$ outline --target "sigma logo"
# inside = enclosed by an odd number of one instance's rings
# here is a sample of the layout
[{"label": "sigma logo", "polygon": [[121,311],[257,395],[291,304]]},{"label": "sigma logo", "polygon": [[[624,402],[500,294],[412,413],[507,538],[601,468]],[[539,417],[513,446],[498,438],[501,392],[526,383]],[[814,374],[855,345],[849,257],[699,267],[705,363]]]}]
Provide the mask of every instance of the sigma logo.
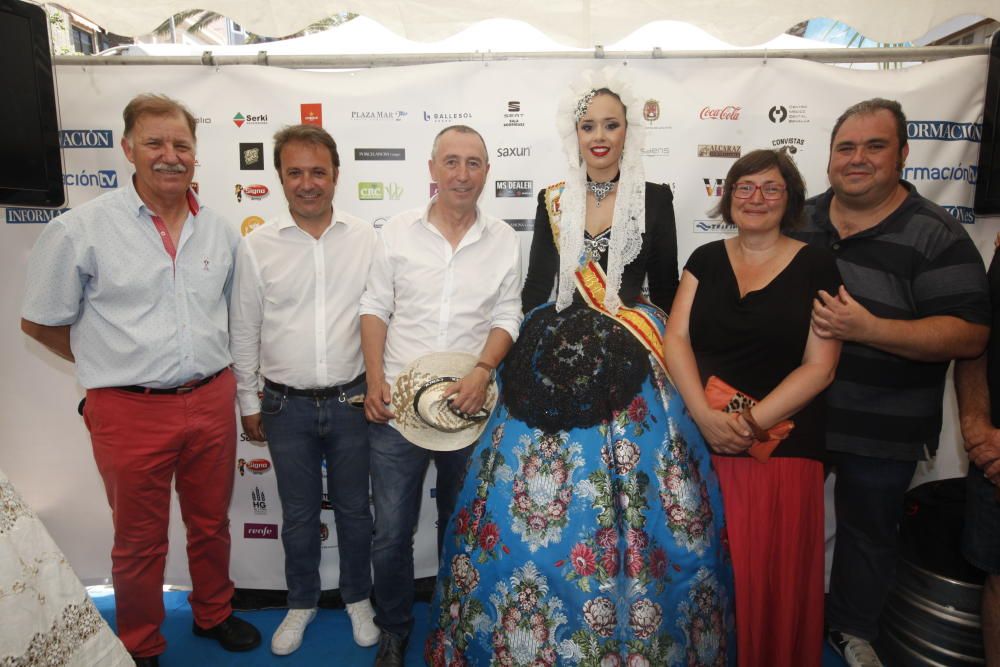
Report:
[{"label": "sigma logo", "polygon": [[968,122],[964,123],[945,121],[907,121],[907,136],[909,140],[967,141],[980,143],[982,140],[983,124]]},{"label": "sigma logo", "polygon": [[274,524],[244,523],[244,539],[278,539],[278,526]]},{"label": "sigma logo", "polygon": [[699,119],[704,120],[708,119],[715,120],[738,120],[740,115],[741,107],[737,106],[730,105],[718,108],[704,107],[700,110]]},{"label": "sigma logo", "polygon": [[261,458],[248,460],[241,458],[237,461],[238,470],[241,476],[245,476],[245,469],[255,474],[262,474],[270,470],[271,466],[270,461]]},{"label": "sigma logo", "polygon": [[36,208],[24,208],[13,207],[5,209],[6,213],[6,224],[46,223],[58,216],[70,210],[69,208],[48,209]]},{"label": "sigma logo", "polygon": [[60,130],[60,148],[113,148],[113,134],[111,130]]},{"label": "sigma logo", "polygon": [[941,205],[944,209],[961,223],[970,225],[975,224],[975,216],[974,209],[966,206],[948,205]]},{"label": "sigma logo", "polygon": [[112,170],[100,170],[94,173],[87,173],[85,170],[78,173],[68,173],[64,174],[64,184],[68,186],[85,187],[98,187],[104,189],[114,189],[118,188],[118,176],[116,171]]},{"label": "sigma logo", "polygon": [[709,178],[703,178],[706,194],[708,197],[721,197],[723,193],[724,183],[724,178],[718,178],[713,179]]},{"label": "sigma logo", "polygon": [[253,511],[256,514],[267,514],[267,507],[265,495],[259,487],[255,487],[251,495]]}]

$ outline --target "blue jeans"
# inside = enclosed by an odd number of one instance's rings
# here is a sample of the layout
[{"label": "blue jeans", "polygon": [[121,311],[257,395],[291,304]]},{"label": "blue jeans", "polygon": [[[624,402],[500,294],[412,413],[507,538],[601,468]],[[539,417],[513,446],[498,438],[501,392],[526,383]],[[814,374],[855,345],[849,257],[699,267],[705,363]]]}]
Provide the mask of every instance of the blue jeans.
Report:
[{"label": "blue jeans", "polygon": [[898,551],[898,528],[904,509],[904,497],[916,468],[916,461],[900,461],[833,452],[830,460],[836,467],[835,499],[836,519],[836,537],[826,613],[828,627],[872,641],[877,637],[880,617],[890,588],[894,581]]},{"label": "blue jeans", "polygon": [[[285,571],[289,608],[307,609],[316,607],[321,591],[319,568],[321,556],[320,514],[322,501],[322,461],[326,461],[328,496],[334,512],[339,554],[339,589],[345,604],[368,599],[372,585],[370,558],[373,524],[369,500],[369,452],[367,422],[362,409],[338,398],[320,399],[287,395],[265,386],[262,404],[262,419],[273,461],[282,509],[282,541],[285,553]],[[366,394],[363,383],[348,392],[348,396]]]},{"label": "blue jeans", "polygon": [[385,424],[370,424],[369,429],[372,486],[375,509],[375,533],[372,549],[372,561],[375,578],[376,615],[375,622],[381,629],[406,638],[413,625],[414,572],[413,537],[419,514],[424,475],[432,456],[437,470],[436,490],[438,551],[440,555],[444,531],[453,512],[474,445],[452,452],[432,452],[412,444],[393,427]]}]

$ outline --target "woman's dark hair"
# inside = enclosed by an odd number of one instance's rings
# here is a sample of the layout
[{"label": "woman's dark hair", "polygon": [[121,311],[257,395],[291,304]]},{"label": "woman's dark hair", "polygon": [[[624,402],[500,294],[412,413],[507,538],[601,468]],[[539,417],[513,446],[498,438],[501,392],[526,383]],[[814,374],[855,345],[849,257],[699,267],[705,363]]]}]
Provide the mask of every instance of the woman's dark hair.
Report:
[{"label": "woman's dark hair", "polygon": [[805,196],[805,185],[800,173],[791,158],[781,151],[765,149],[752,151],[739,159],[732,165],[726,177],[721,202],[710,212],[713,217],[721,216],[726,223],[733,224],[732,215],[732,193],[734,185],[744,177],[774,168],[778,169],[785,181],[787,196],[787,203],[785,211],[780,222],[780,229],[784,231],[798,227],[803,220]]}]

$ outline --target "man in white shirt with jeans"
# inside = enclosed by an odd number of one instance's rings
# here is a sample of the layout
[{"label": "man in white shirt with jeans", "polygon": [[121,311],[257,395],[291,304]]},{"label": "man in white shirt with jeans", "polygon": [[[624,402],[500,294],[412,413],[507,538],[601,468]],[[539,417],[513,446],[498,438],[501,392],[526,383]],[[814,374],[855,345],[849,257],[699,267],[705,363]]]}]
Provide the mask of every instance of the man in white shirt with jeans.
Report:
[{"label": "man in white shirt with jeans", "polygon": [[[260,227],[244,239],[238,249],[231,312],[231,343],[243,429],[253,440],[269,442],[282,508],[282,535],[289,612],[272,637],[271,652],[283,656],[298,650],[306,627],[315,617],[320,591],[320,515],[322,495],[322,462],[326,462],[328,495],[334,511],[340,559],[340,590],[352,622],[355,642],[365,647],[375,644],[379,635],[369,597],[371,592],[370,554],[373,522],[369,504],[369,445],[362,400],[365,394],[364,365],[360,345],[358,307],[377,237],[371,225],[332,206],[340,159],[333,138],[319,126],[297,124],[275,134],[274,160],[288,205],[288,212]],[[263,378],[263,396],[258,395],[259,378]]]},{"label": "man in white shirt with jeans", "polygon": [[[479,356],[476,367],[452,387],[454,408],[469,415],[478,411],[485,402],[487,385],[517,336],[521,318],[520,292],[522,280],[519,238],[506,222],[480,212],[477,203],[490,169],[484,139],[474,129],[462,125],[445,128],[435,138],[428,169],[439,190],[426,207],[397,215],[383,226],[361,305],[361,333],[368,383],[365,411],[370,422],[371,471],[376,520],[372,551],[377,609],[376,623],[383,632],[375,662],[376,667],[403,665],[408,635],[413,625],[412,606],[414,591],[413,533],[417,520],[424,473],[432,453],[407,441],[393,425],[390,404],[392,383],[405,366],[424,354],[437,351],[466,352]],[[454,507],[473,443],[464,449],[433,454],[437,471],[438,547]]]}]

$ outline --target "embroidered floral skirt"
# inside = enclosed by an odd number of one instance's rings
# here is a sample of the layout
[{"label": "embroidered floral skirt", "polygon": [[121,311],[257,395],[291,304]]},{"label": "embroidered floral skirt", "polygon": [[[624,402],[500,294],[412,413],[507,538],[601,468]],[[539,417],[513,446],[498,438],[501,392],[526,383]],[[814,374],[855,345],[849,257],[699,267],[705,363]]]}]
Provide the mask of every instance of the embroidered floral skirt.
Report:
[{"label": "embroidered floral skirt", "polygon": [[[665,374],[644,348],[612,319],[580,305],[559,313],[544,305],[529,316],[502,372],[503,398],[476,448],[445,539],[424,657],[430,665],[592,665],[596,667],[658,667],[666,665],[735,665],[730,564],[724,544],[721,497],[706,445]],[[580,409],[575,417],[569,402],[549,411],[538,402],[563,386]],[[596,419],[595,406],[603,405],[608,412]]]}]

